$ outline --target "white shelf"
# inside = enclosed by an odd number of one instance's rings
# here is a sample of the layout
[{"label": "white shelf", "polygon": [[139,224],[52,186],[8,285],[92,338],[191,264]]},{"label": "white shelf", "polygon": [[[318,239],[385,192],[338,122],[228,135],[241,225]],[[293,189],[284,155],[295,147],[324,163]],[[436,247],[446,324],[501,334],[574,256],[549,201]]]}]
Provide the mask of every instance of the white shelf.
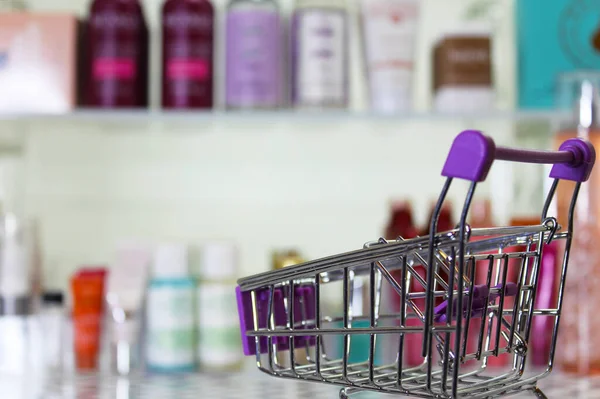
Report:
[{"label": "white shelf", "polygon": [[278,110],[270,111],[180,111],[144,110],[111,110],[81,109],[69,113],[59,114],[0,113],[0,122],[20,122],[24,123],[42,121],[76,122],[80,121],[95,122],[175,122],[211,122],[227,120],[242,121],[270,120],[277,121],[340,121],[345,120],[374,121],[418,121],[445,122],[449,120],[501,120],[510,121],[543,119],[548,120],[561,120],[570,118],[572,113],[568,111],[502,111],[484,112],[475,114],[471,113],[446,114],[430,112],[416,112],[397,114],[382,114],[371,112],[366,112],[335,110],[311,111]]}]

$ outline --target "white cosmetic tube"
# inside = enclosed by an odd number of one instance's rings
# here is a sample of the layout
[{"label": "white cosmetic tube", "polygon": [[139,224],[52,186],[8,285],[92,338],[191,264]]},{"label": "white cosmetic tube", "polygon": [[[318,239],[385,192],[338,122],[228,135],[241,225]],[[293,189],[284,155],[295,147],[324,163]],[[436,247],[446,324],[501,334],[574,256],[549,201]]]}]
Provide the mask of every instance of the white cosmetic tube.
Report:
[{"label": "white cosmetic tube", "polygon": [[361,7],[364,53],[366,61],[366,68],[368,75],[371,109],[378,113],[399,113],[411,111],[412,107],[412,88],[417,29],[419,21],[420,0],[360,0]]}]

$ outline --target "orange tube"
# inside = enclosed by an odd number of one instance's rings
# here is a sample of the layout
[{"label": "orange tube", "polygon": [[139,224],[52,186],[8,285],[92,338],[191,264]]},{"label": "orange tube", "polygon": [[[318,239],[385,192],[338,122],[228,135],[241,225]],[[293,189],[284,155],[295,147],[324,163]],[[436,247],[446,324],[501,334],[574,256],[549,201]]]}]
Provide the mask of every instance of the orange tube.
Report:
[{"label": "orange tube", "polygon": [[106,274],[106,269],[84,270],[78,272],[72,277],[71,282],[73,305],[74,347],[76,368],[82,370],[93,370],[97,368],[100,342],[100,330],[103,311],[103,305],[104,289]]}]

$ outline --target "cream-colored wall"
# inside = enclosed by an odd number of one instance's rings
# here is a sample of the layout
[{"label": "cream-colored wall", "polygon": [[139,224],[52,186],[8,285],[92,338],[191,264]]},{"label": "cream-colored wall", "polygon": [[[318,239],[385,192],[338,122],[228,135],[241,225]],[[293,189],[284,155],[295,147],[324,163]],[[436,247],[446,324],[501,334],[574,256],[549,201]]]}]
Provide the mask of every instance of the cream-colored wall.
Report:
[{"label": "cream-colored wall", "polygon": [[[420,116],[387,118],[367,114],[341,113],[310,116],[288,112],[250,115],[226,114],[175,117],[156,114],[146,116],[113,114],[101,119],[97,114],[79,114],[74,117],[32,121],[0,121],[0,134],[20,136],[25,142],[24,195],[27,212],[41,221],[46,283],[52,287],[64,287],[70,273],[80,264],[109,262],[115,245],[120,239],[181,240],[195,245],[212,238],[230,238],[239,243],[242,255],[241,266],[243,275],[268,269],[272,248],[293,245],[312,258],[360,247],[366,241],[379,237],[385,224],[390,197],[408,197],[414,200],[418,222],[423,222],[431,202],[437,195],[443,183],[439,173],[452,137],[465,128],[483,129],[505,143],[513,142],[511,120],[478,118],[470,119]],[[418,112],[426,112],[430,101],[429,58],[431,43],[446,22],[460,16],[468,2],[457,0],[423,0],[423,20],[418,45],[415,102]],[[507,19],[500,26],[495,52],[502,55],[496,64],[500,108],[510,109],[514,101],[514,52],[511,20]],[[510,167],[496,167],[492,180],[481,193],[489,192],[490,187],[504,187],[493,194],[497,216],[504,222],[511,211]],[[366,102],[356,25],[353,30],[352,74],[353,110],[364,111]],[[158,1],[143,1],[153,37],[152,91],[155,105],[158,94]],[[61,0],[29,0],[34,10],[72,10],[84,14],[88,1]],[[508,16],[513,1],[500,2],[499,15]],[[464,191],[453,192],[452,200],[458,205]],[[291,1],[284,1],[284,8],[289,9]],[[510,179],[500,186],[503,178]]]},{"label": "cream-colored wall", "polygon": [[[415,202],[418,222],[423,222],[431,201],[437,197],[443,181],[439,174],[453,136],[465,127],[464,123],[449,121],[432,130],[430,122],[376,122],[360,119],[311,121],[262,118],[249,119],[235,117],[228,121],[204,122],[172,132],[130,127],[126,132],[84,124],[41,127],[31,135],[28,144],[26,200],[29,213],[41,218],[48,283],[61,286],[75,266],[87,262],[106,262],[118,240],[136,237],[157,240],[182,240],[195,244],[211,238],[232,238],[241,245],[243,274],[266,270],[269,265],[269,253],[275,247],[295,245],[312,258],[360,247],[366,241],[380,237],[386,220],[388,201],[391,197],[410,198]],[[504,128],[489,125],[487,130],[503,140]],[[465,190],[455,190],[451,197],[457,206]],[[508,190],[497,194],[495,198],[501,209]],[[482,193],[489,191],[489,185],[483,185]]]}]

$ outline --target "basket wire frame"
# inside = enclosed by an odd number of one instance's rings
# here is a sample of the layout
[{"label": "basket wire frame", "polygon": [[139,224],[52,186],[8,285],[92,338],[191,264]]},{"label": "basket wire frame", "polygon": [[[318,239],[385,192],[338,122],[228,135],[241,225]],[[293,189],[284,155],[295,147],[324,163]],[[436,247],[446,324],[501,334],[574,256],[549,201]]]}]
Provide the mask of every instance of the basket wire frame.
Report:
[{"label": "basket wire frame", "polygon": [[[408,240],[379,240],[368,243],[360,250],[240,280],[240,288],[251,296],[253,329],[246,334],[254,339],[257,366],[262,371],[273,376],[340,385],[342,397],[364,390],[401,394],[427,398],[477,398],[505,396],[528,390],[540,397],[546,397],[537,387],[537,381],[552,371],[573,227],[573,215],[580,184],[576,184],[571,200],[567,231],[560,231],[556,219],[546,216],[559,183],[556,178],[548,192],[538,226],[472,229],[466,222],[477,183],[470,184],[457,228],[449,232],[437,232],[437,221],[453,179],[447,178],[433,213],[429,236]],[[535,301],[541,258],[544,248],[552,240],[565,241],[556,308],[535,309]],[[554,317],[554,323],[547,367],[542,373],[526,375],[526,359],[533,317]],[[475,280],[478,269],[485,270],[487,291],[498,299],[486,301],[478,316],[472,311],[477,291]],[[323,303],[323,289],[341,284],[342,315],[329,314]],[[397,338],[397,351],[394,363],[376,364],[378,341],[388,337]],[[422,364],[409,366],[405,360],[407,338],[415,333],[422,337]],[[386,284],[395,292],[401,305],[398,313],[382,312],[382,287]],[[366,315],[353,307],[355,286],[363,278],[368,284]],[[512,355],[511,368],[497,376],[488,367],[488,358]],[[359,361],[352,359],[352,343],[360,336],[368,336],[368,357]],[[445,322],[435,321],[436,301],[446,300]],[[341,355],[331,348],[331,337],[337,337],[342,343]],[[508,297],[507,284],[516,284],[516,295]],[[519,271],[514,281],[510,281],[509,267]],[[415,293],[408,288],[418,284],[424,291]],[[422,321],[420,326],[408,325],[410,319]],[[304,295],[300,287],[309,287],[310,295]],[[419,268],[426,271],[426,278],[420,277]],[[399,270],[399,281],[391,274]]]}]

